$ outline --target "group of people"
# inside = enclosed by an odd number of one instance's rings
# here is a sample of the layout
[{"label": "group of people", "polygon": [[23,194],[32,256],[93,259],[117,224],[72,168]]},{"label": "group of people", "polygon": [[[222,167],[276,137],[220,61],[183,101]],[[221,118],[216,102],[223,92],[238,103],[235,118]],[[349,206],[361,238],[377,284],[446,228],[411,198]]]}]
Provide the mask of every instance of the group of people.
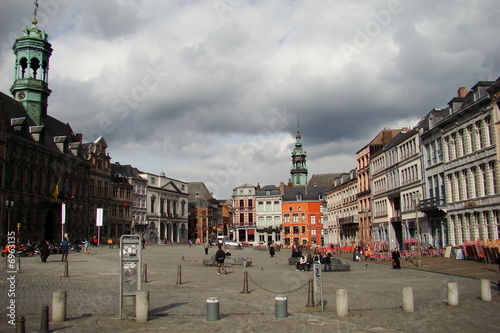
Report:
[{"label": "group of people", "polygon": [[332,255],[327,252],[323,253],[315,253],[314,258],[311,253],[306,256],[302,255],[296,265],[296,271],[310,271],[311,268],[314,262],[320,263],[323,267],[323,271],[332,271],[331,262]]}]

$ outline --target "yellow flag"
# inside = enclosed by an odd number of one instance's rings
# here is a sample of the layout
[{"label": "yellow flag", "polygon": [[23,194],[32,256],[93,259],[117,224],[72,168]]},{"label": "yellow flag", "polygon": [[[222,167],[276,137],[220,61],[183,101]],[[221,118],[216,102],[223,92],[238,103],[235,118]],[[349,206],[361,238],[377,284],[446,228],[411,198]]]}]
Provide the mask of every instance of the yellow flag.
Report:
[{"label": "yellow flag", "polygon": [[59,184],[60,180],[59,179],[53,191],[52,196],[54,201],[57,201],[59,193]]}]

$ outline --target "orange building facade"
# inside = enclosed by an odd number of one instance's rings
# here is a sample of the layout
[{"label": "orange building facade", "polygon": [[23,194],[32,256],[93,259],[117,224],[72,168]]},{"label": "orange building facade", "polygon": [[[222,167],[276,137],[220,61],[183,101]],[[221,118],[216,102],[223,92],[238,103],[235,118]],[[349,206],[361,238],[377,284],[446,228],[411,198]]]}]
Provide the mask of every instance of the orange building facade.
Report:
[{"label": "orange building facade", "polygon": [[323,230],[321,206],[323,202],[324,187],[287,187],[283,196],[282,213],[282,237],[283,245],[288,246],[295,244],[313,246],[319,246],[324,243],[322,230]]}]

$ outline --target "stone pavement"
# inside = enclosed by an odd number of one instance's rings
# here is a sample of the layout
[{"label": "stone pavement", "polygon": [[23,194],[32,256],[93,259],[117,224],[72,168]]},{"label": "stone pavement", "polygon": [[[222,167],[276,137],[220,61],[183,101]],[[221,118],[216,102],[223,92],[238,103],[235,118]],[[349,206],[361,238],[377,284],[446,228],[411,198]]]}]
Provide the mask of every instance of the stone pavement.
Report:
[{"label": "stone pavement", "polygon": [[[93,332],[97,330],[109,332],[216,331],[249,332],[253,331],[266,332],[274,331],[310,332],[491,332],[500,330],[500,291],[497,285],[492,283],[492,302],[481,301],[479,277],[498,282],[500,278],[497,265],[443,258],[423,258],[423,269],[416,269],[412,263],[403,261],[401,270],[393,270],[388,263],[367,262],[353,262],[347,254],[343,260],[351,264],[351,272],[322,272],[324,310],[308,306],[308,280],[313,277],[311,272],[298,272],[286,263],[291,250],[282,250],[273,259],[265,252],[252,249],[232,250],[233,257],[252,257],[253,267],[229,266],[227,275],[217,275],[215,267],[203,266],[202,261],[215,253],[215,248],[210,249],[209,256],[205,256],[202,246],[161,246],[148,246],[143,252],[143,262],[148,266],[148,283],[143,283],[143,290],[150,291],[150,322],[138,323],[133,320],[133,310],[125,308],[126,319],[119,319],[119,263],[118,250],[105,247],[91,249],[91,254],[69,253],[69,277],[64,277],[64,265],[59,254],[50,256],[47,263],[41,263],[39,257],[21,258],[21,272],[7,274],[3,265],[0,275],[1,309],[0,332],[15,332],[15,328],[8,323],[7,310],[8,302],[15,299],[17,316],[26,316],[26,333],[39,330],[42,305],[52,306],[52,292],[65,289],[68,295],[67,320],[61,323],[50,322],[50,330],[56,332]],[[349,317],[336,316],[336,291],[339,287],[347,290],[349,299]],[[415,313],[402,312],[402,286],[413,286]],[[219,321],[207,321],[207,299],[211,297],[219,297],[221,317]],[[447,305],[447,282],[458,282],[460,306],[454,307]],[[276,295],[286,295],[289,317],[275,319],[275,299]],[[250,294],[242,294],[244,271],[248,272]],[[15,276],[15,296],[9,294],[11,274]],[[177,284],[179,265],[181,270],[181,284]]]}]

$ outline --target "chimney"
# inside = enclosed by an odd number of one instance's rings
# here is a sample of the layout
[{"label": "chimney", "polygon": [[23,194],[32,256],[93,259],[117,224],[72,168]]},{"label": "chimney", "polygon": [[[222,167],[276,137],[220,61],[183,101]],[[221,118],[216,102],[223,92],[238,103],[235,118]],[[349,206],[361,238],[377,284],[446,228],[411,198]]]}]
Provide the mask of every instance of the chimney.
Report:
[{"label": "chimney", "polygon": [[284,194],[284,190],[285,186],[284,182],[280,182],[279,188],[280,190],[280,194],[282,195]]},{"label": "chimney", "polygon": [[78,140],[81,144],[82,142],[83,137],[82,133],[76,133],[75,135],[77,142]]},{"label": "chimney", "polygon": [[457,93],[458,97],[465,97],[467,95],[468,91],[466,87],[465,86],[461,86],[458,90]]}]

